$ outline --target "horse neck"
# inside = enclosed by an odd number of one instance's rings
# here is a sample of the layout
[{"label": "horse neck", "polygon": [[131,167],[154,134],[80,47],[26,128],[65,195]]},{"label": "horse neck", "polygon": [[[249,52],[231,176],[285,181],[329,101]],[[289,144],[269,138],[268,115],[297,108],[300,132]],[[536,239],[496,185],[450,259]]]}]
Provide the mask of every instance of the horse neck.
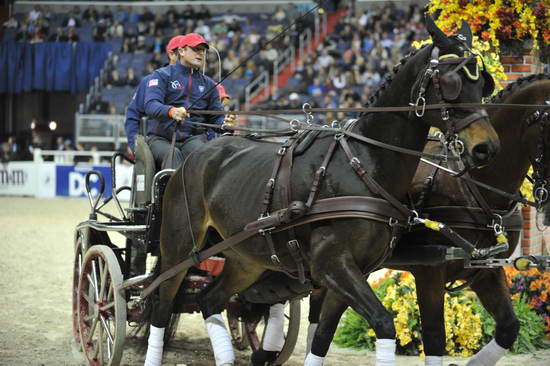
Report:
[{"label": "horse neck", "polygon": [[[494,127],[500,138],[501,148],[499,153],[488,166],[471,172],[472,177],[485,183],[510,193],[517,192],[523,181],[530,165],[529,150],[538,143],[534,140],[538,134],[527,134],[527,119],[534,111],[517,108],[507,108],[505,109],[490,109],[489,114]],[[543,104],[550,94],[550,80],[532,83],[507,97],[502,102],[508,104]],[[496,194],[487,192],[485,196],[488,202],[494,207],[506,207],[509,203],[508,199]],[[538,128],[536,125],[528,128]]]},{"label": "horse neck", "polygon": [[[406,112],[385,112],[381,113],[371,113],[364,117],[358,124],[358,129],[362,135],[393,145],[419,151],[423,149],[429,129],[430,128],[415,117],[410,118]],[[417,156],[399,153],[386,149],[374,148],[370,145],[362,144],[362,154],[367,156],[370,160],[377,163],[370,166],[372,176],[382,185],[390,188],[398,198],[405,195],[408,185],[412,179],[419,161]],[[416,75],[423,70],[425,63],[420,65],[418,61],[414,63],[409,61],[394,75],[392,83],[386,87],[372,106],[379,107],[387,107],[406,106],[409,102],[409,97]],[[396,182],[404,182],[402,186],[397,187]]]}]

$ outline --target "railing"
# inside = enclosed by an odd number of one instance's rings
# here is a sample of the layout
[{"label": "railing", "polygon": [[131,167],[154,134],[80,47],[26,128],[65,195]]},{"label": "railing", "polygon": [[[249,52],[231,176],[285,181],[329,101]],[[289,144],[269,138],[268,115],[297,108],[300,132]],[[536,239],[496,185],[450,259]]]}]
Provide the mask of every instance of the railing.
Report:
[{"label": "railing", "polygon": [[115,150],[119,149],[123,143],[127,143],[127,139],[124,128],[125,115],[89,114],[81,114],[77,113],[75,120],[75,140],[77,144],[82,143],[112,143]]},{"label": "railing", "polygon": [[250,110],[250,103],[252,99],[256,97],[259,93],[263,91],[265,98],[269,97],[269,87],[268,89],[269,81],[269,74],[267,71],[263,71],[259,76],[246,86],[245,91],[245,106],[246,110]]},{"label": "railing", "polygon": [[272,91],[272,95],[277,95],[279,78],[279,74],[290,62],[291,71],[294,72],[295,70],[295,66],[294,62],[295,56],[295,48],[291,47],[283,51],[273,63],[273,76],[272,81],[273,79]]},{"label": "railing", "polygon": [[[46,157],[53,157],[53,162],[61,164],[74,164],[74,157],[87,157],[89,158],[88,162],[97,165],[104,163],[106,165],[108,165],[111,158],[114,153],[113,151],[70,151],[48,150],[35,149],[33,152],[33,158],[34,162],[44,162]],[[108,158],[102,162],[100,158]]]}]

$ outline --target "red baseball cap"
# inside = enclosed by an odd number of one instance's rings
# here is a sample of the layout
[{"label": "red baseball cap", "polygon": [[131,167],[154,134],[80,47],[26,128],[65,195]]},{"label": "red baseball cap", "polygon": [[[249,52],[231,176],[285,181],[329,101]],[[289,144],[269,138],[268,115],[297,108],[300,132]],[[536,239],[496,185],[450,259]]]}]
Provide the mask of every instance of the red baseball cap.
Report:
[{"label": "red baseball cap", "polygon": [[172,51],[178,48],[179,48],[183,47],[182,43],[185,36],[181,35],[179,35],[170,39],[169,43],[168,44],[166,47],[166,51]]},{"label": "red baseball cap", "polygon": [[183,36],[180,47],[184,47],[187,46],[194,47],[203,44],[208,48],[209,48],[208,42],[199,34],[195,33],[190,33]]},{"label": "red baseball cap", "polygon": [[226,93],[225,88],[220,84],[216,85],[216,87],[218,90],[220,97],[220,99],[228,98],[231,99],[230,95]]}]

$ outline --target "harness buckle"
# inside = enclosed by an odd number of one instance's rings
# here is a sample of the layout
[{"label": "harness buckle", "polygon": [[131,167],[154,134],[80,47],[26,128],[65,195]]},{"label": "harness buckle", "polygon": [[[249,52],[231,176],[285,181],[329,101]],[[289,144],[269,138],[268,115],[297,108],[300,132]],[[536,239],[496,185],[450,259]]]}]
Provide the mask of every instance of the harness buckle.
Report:
[{"label": "harness buckle", "polygon": [[388,221],[388,225],[391,227],[393,227],[398,224],[399,220],[393,217],[390,217]]},{"label": "harness buckle", "polygon": [[450,116],[449,118],[449,111],[447,109],[443,109],[445,110],[442,110],[441,114],[443,122],[444,121],[445,121],[449,120]]},{"label": "harness buckle", "polygon": [[420,118],[421,116],[422,118],[425,112],[426,101],[422,94],[419,94],[419,95],[414,106],[415,108],[415,115]]},{"label": "harness buckle", "polygon": [[350,165],[354,166],[353,165],[357,166],[361,164],[360,160],[356,157],[352,157],[352,159],[350,161]]},{"label": "harness buckle", "polygon": [[281,263],[277,255],[276,254],[272,254],[274,255],[270,255],[272,256],[270,257],[272,261],[275,265],[279,266]]},{"label": "harness buckle", "polygon": [[269,234],[276,228],[274,227],[268,227],[270,228],[260,229],[258,231],[259,235],[264,236],[267,234]]},{"label": "harness buckle", "polygon": [[414,225],[418,223],[422,223],[422,221],[419,217],[419,215],[417,211],[415,210],[411,210],[410,213],[411,213],[408,218],[408,226],[410,226]]},{"label": "harness buckle", "polygon": [[291,130],[295,132],[299,131],[300,123],[301,122],[296,119],[294,119],[289,122],[290,128]]},{"label": "harness buckle", "polygon": [[278,150],[277,155],[282,156],[284,156],[286,152],[286,147],[282,147]]}]

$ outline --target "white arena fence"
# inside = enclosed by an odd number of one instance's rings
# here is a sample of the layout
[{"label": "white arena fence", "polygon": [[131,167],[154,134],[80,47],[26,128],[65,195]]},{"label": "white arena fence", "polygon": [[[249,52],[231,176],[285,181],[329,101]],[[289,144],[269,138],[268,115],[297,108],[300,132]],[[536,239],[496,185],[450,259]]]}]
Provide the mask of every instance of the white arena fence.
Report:
[{"label": "white arena fence", "polygon": [[[85,182],[85,176],[91,170],[101,171],[105,179],[105,190],[104,195],[111,195],[111,170],[110,159],[114,152],[66,151],[44,150],[36,149],[34,153],[34,161],[17,161],[0,164],[0,196],[30,196],[43,198],[64,197],[87,197]],[[117,188],[124,186],[131,186],[132,178],[132,165],[120,162],[117,158],[116,171],[116,180]],[[97,194],[99,186],[99,180],[95,174],[90,177],[93,196]],[[130,191],[124,191],[119,194],[119,200],[129,200]],[[86,162],[74,163],[75,157],[82,157]],[[54,161],[47,161],[52,157]]]}]

